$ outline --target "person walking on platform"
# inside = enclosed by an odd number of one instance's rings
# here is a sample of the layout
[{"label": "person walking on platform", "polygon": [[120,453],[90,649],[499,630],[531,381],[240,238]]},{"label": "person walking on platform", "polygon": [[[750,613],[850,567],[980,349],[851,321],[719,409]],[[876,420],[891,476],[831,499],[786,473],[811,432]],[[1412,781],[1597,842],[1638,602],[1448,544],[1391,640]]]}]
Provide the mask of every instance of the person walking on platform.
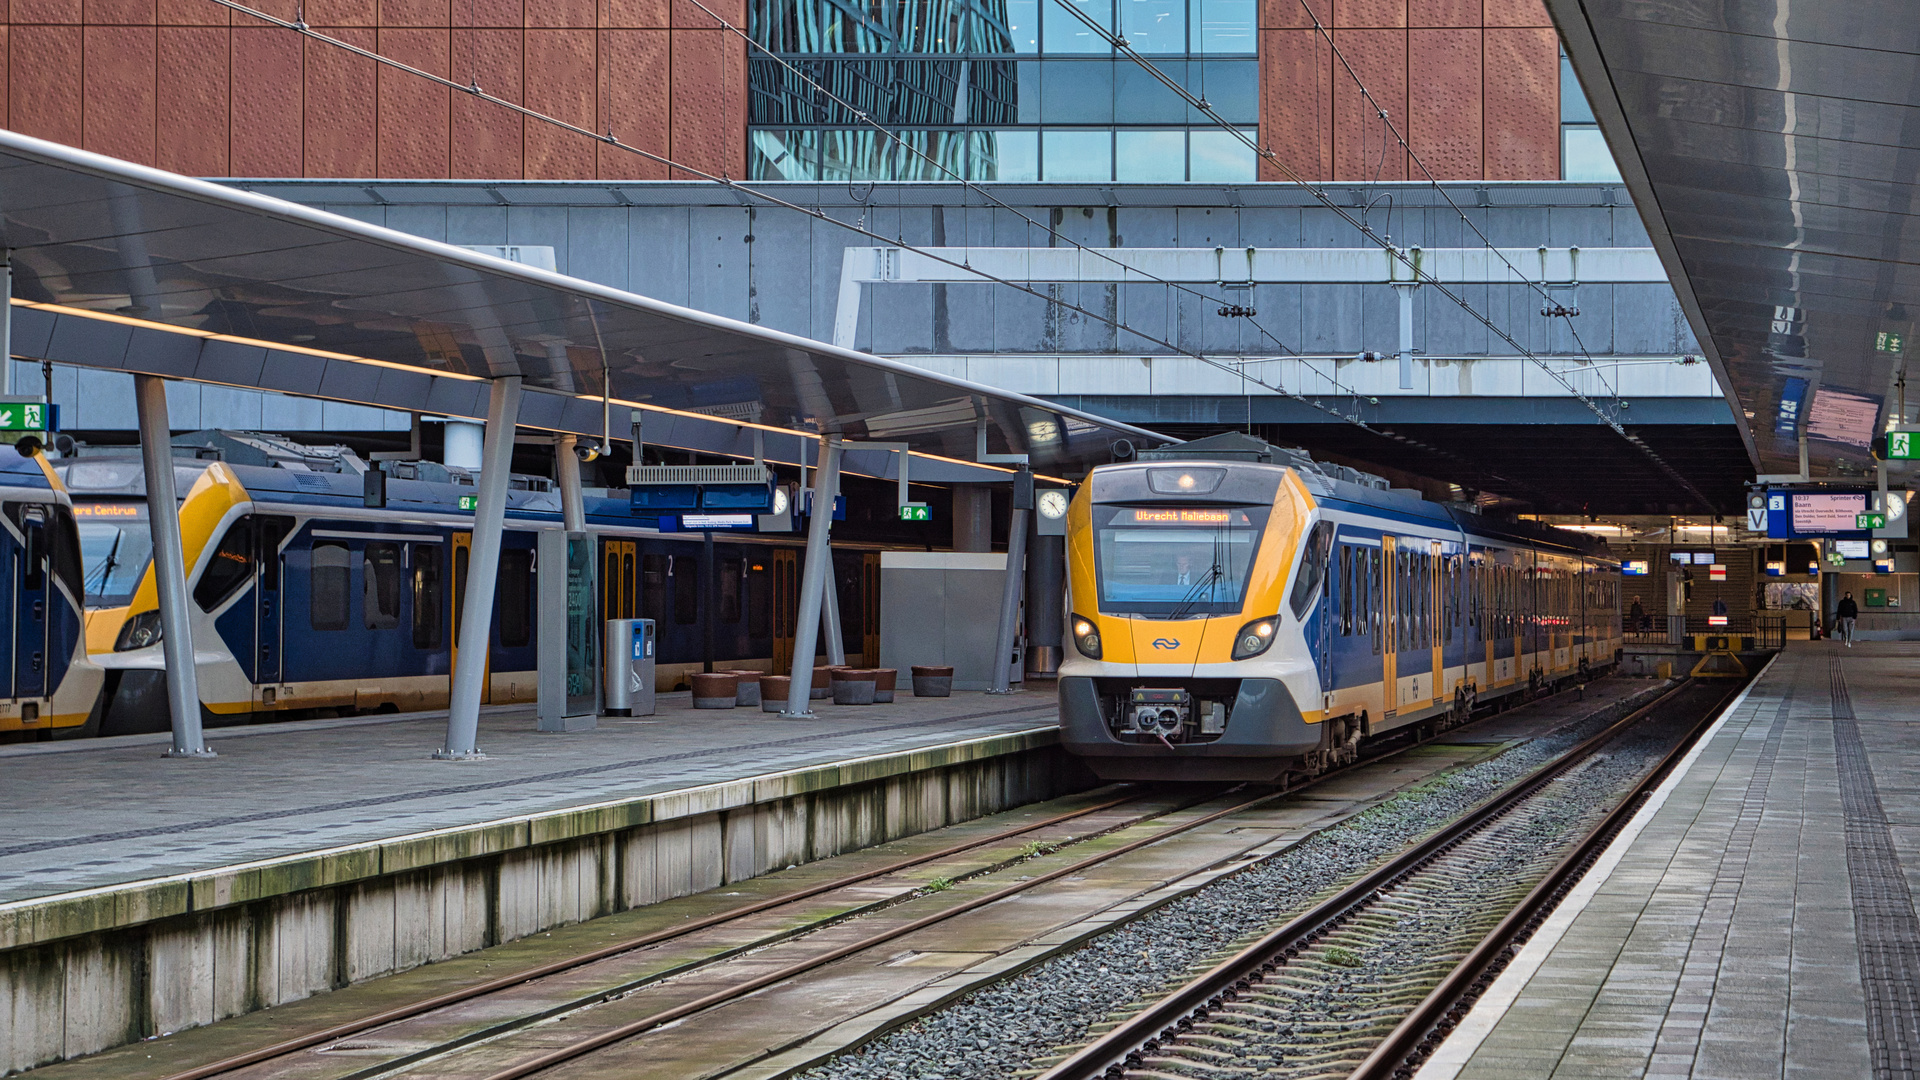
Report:
[{"label": "person walking on platform", "polygon": [[1855,621],[1858,615],[1858,607],[1849,590],[1838,603],[1836,611],[1836,627],[1848,647],[1853,647]]}]

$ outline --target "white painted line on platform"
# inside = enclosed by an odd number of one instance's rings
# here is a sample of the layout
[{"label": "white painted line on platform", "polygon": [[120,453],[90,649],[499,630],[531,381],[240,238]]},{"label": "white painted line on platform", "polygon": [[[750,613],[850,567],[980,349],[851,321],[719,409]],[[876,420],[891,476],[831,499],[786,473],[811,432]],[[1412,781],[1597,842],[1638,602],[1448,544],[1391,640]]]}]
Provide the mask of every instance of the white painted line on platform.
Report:
[{"label": "white painted line on platform", "polygon": [[1578,918],[1624,858],[1628,850],[1686,776],[1706,748],[1781,655],[1777,654],[1722,712],[1538,930],[1415,1075],[1413,1080],[1455,1080]]}]

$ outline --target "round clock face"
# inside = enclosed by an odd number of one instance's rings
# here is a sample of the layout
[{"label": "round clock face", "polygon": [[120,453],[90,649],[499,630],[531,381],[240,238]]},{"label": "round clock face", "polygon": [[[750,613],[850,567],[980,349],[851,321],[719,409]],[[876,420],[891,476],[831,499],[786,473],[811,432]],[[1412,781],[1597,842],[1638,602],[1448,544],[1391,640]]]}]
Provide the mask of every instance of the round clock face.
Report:
[{"label": "round clock face", "polygon": [[773,497],[773,507],[772,511],[775,515],[786,513],[790,504],[788,492],[785,487],[775,487]]},{"label": "round clock face", "polygon": [[1047,490],[1040,493],[1037,500],[1039,512],[1049,519],[1057,519],[1062,517],[1067,513],[1069,501],[1067,496],[1064,492],[1057,490]]},{"label": "round clock face", "polygon": [[1874,539],[1871,544],[1871,549],[1875,555],[1884,554],[1887,550],[1887,542],[1883,539]]}]

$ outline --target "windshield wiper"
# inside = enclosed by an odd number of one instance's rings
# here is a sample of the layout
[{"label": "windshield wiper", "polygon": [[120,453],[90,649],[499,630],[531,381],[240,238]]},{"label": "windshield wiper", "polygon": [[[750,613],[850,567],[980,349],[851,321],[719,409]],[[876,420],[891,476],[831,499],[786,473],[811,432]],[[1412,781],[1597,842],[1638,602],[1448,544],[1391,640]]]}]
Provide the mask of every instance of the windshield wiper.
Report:
[{"label": "windshield wiper", "polygon": [[1183,599],[1180,606],[1167,617],[1171,620],[1181,618],[1198,602],[1204,590],[1209,589],[1213,582],[1223,575],[1223,567],[1216,562],[1192,587]]},{"label": "windshield wiper", "polygon": [[93,591],[100,594],[104,594],[105,587],[115,563],[115,556],[125,532],[117,532],[101,566],[98,590],[87,590],[83,582],[83,591]]}]

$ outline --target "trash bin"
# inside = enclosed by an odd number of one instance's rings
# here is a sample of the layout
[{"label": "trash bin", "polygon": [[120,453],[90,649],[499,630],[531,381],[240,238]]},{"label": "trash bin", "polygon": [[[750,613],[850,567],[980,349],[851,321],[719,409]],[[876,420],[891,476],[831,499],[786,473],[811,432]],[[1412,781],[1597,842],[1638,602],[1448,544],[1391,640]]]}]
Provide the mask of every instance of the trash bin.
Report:
[{"label": "trash bin", "polygon": [[615,619],[605,621],[604,677],[605,711],[608,715],[646,716],[655,714],[656,702],[655,664],[656,658],[654,622],[648,619]]}]

